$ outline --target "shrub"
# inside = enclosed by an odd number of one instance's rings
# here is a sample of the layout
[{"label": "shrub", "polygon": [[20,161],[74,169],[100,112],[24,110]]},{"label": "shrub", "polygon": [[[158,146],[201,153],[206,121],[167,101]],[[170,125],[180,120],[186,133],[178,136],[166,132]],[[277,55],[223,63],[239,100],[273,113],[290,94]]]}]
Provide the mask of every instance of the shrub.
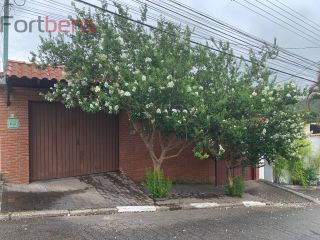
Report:
[{"label": "shrub", "polygon": [[305,179],[306,183],[308,186],[316,182],[317,182],[318,179],[317,172],[314,168],[309,167],[304,170]]},{"label": "shrub", "polygon": [[245,184],[242,178],[240,177],[235,177],[233,180],[233,184],[231,185],[226,185],[224,189],[225,193],[230,196],[235,196],[242,197],[243,194],[245,189]]},{"label": "shrub", "polygon": [[172,186],[172,182],[166,177],[163,171],[148,171],[146,174],[146,176],[145,185],[148,191],[150,197],[154,199],[155,198],[161,198],[165,197]]},{"label": "shrub", "polygon": [[299,184],[297,185],[307,186],[307,180],[305,174],[305,168],[304,163],[302,159],[295,159],[289,162],[289,168],[290,176],[293,184]]}]

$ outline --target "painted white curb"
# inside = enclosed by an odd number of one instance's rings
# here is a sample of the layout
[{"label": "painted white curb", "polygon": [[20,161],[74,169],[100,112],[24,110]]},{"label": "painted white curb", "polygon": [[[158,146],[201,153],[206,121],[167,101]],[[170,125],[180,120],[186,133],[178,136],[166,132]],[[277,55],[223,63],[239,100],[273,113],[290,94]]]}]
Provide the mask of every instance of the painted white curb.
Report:
[{"label": "painted white curb", "polygon": [[221,206],[217,203],[213,202],[207,202],[205,203],[191,203],[190,206],[196,208],[202,209],[203,208],[212,208]]},{"label": "painted white curb", "polygon": [[253,207],[262,206],[266,206],[266,203],[253,201],[244,201],[242,202],[245,207]]},{"label": "painted white curb", "polygon": [[155,206],[120,206],[116,207],[119,213],[123,213],[138,212],[155,212],[157,210]]}]

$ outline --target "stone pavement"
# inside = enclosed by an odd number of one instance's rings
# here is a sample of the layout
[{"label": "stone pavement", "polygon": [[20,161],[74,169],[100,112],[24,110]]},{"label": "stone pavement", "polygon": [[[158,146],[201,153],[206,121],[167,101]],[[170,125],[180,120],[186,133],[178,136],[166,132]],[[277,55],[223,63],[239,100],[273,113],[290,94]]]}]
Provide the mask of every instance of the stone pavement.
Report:
[{"label": "stone pavement", "polygon": [[30,211],[47,210],[73,210],[86,209],[109,208],[121,205],[149,205],[153,203],[131,180],[118,173],[109,173],[105,174],[101,174],[84,177],[79,177],[37,182],[32,183],[28,185],[9,184],[5,184],[4,187],[1,211],[4,212]]},{"label": "stone pavement", "polygon": [[40,240],[44,239],[49,240],[76,240],[109,239],[150,240],[192,239],[209,240],[211,239],[220,240],[230,239],[235,240],[254,240],[258,239],[271,240],[292,240],[290,239],[316,240],[320,239],[320,207],[292,208],[286,208],[260,207],[258,208],[223,208],[196,210],[188,210],[169,212],[142,213],[132,214],[120,214],[104,216],[66,217],[35,219],[30,219],[21,221],[1,222],[0,227],[0,239],[11,240],[23,240],[27,239]]}]

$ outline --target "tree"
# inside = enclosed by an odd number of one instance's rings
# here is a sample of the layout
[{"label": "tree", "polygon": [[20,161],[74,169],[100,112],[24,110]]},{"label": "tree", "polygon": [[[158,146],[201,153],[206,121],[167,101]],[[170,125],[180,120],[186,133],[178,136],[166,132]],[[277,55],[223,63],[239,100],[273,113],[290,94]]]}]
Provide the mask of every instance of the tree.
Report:
[{"label": "tree", "polygon": [[282,85],[276,84],[271,72],[267,67],[267,60],[275,57],[277,53],[276,49],[269,49],[265,47],[259,58],[251,52],[249,61],[241,60],[235,58],[228,44],[221,44],[217,46],[222,50],[218,53],[211,52],[205,55],[205,59],[197,62],[207,69],[197,76],[197,80],[204,89],[202,93],[206,106],[205,116],[202,117],[203,135],[195,149],[195,155],[200,159],[211,158],[224,161],[228,172],[229,186],[233,183],[231,170],[235,168],[256,167],[263,158],[270,163],[278,156],[288,157],[296,152],[294,144],[295,140],[304,138],[302,114],[295,110],[295,105],[303,94],[292,82]]},{"label": "tree", "polygon": [[[65,69],[67,82],[57,82],[46,95],[46,99],[50,101],[61,101],[67,108],[78,107],[87,112],[94,113],[98,111],[104,111],[110,114],[116,114],[123,112],[127,115],[134,128],[141,137],[150,155],[155,171],[159,171],[164,160],[179,156],[181,152],[189,146],[197,133],[197,120],[203,104],[200,98],[200,85],[195,81],[197,74],[194,70],[195,58],[198,50],[190,44],[191,31],[161,19],[157,22],[157,28],[147,28],[138,23],[130,22],[128,12],[120,5],[116,4],[118,12],[122,16],[111,15],[99,10],[93,14],[76,8],[78,22],[84,22],[88,19],[94,19],[96,32],[84,31],[81,25],[76,32],[42,39],[37,53],[33,53],[33,62],[39,65],[45,66],[49,64],[53,66],[63,65]],[[141,23],[147,21],[146,15],[147,9],[142,6],[141,17]],[[160,152],[157,152],[157,146],[160,146]],[[107,4],[103,4],[103,8],[107,8]]]},{"label": "tree", "polygon": [[313,107],[312,108],[312,103],[318,103],[317,105],[315,104],[314,105],[316,109],[314,109],[319,116],[320,112],[319,106],[320,96],[320,72],[319,72],[317,80],[317,83],[315,83],[310,87],[308,96],[307,101],[308,99],[308,106],[310,111]]}]

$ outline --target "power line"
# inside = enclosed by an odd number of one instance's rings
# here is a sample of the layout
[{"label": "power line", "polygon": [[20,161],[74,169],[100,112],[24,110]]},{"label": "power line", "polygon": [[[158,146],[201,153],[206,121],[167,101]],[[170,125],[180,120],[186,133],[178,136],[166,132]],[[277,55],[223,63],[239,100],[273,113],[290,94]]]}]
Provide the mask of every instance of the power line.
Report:
[{"label": "power line", "polygon": [[295,13],[295,17],[296,17],[303,21],[303,19],[305,19],[316,26],[320,28],[320,25],[316,22],[308,18],[304,15],[303,15],[290,7],[282,2],[278,0],[274,0],[277,2],[288,9],[294,13]]},{"label": "power line", "polygon": [[[295,20],[293,20],[289,17],[283,14],[279,11],[276,10],[272,8],[266,4],[258,0],[255,1],[257,2],[271,10],[275,12],[281,16],[282,16],[286,19],[303,28],[309,32],[309,31],[315,35],[319,36],[319,30],[319,29],[314,28],[318,32],[315,32],[314,31],[312,26],[308,24],[307,25],[309,28],[311,26],[311,31],[310,28],[307,29],[307,28]],[[274,6],[278,6],[277,5],[267,0],[270,3]]]},{"label": "power line", "polygon": [[[316,40],[316,41],[311,40],[300,33],[287,27],[284,25],[264,15],[259,12],[236,0],[234,0],[232,1],[251,11],[264,18],[289,31],[312,43],[318,45],[316,46],[320,46],[317,41],[319,41],[319,40],[311,36],[312,38]],[[258,7],[252,3],[246,0],[243,1],[247,2],[250,5],[254,6],[254,7],[259,9],[277,19],[279,19],[286,24],[293,28],[296,28],[290,24],[287,23],[276,16],[267,12],[259,7]],[[310,36],[308,33],[301,32],[304,34]]]},{"label": "power line", "polygon": [[[230,29],[230,30],[238,33],[241,34],[246,37],[258,42],[262,44],[265,44],[272,47],[272,43],[266,41],[251,34],[247,33],[242,30],[215,18],[209,15],[199,11],[184,4],[174,0],[168,0],[173,3],[177,5],[175,6],[180,6],[188,10],[189,11],[194,12],[199,15],[223,26]],[[287,55],[294,57],[303,61],[309,62],[314,65],[318,66],[318,63],[306,58],[299,55],[286,50],[286,49],[279,47],[280,52]]]},{"label": "power line", "polygon": [[[279,58],[280,59],[283,60],[280,62],[285,62],[289,64],[292,64],[298,67],[304,67],[317,73],[318,69],[311,69],[310,66],[307,66],[300,63],[296,63],[289,59],[280,55]],[[174,8],[171,4],[171,7],[166,8],[162,5],[164,5],[164,2],[160,5],[154,2],[154,1],[146,0],[149,2],[160,7],[165,8],[165,9],[170,11],[181,16],[184,16],[179,13],[171,9],[177,9],[176,7]],[[261,52],[261,48],[255,45],[253,45],[249,43],[244,41],[246,44],[250,44],[246,46],[249,46],[254,47],[260,50]],[[205,25],[203,19],[200,23],[200,20],[196,22],[205,26],[208,26],[206,25]],[[232,41],[231,39],[226,37],[227,40],[232,43]],[[138,0],[133,0],[140,3],[142,3],[142,2]],[[189,17],[189,19],[194,21],[194,19],[190,19]],[[231,35],[227,35],[231,37],[233,36]],[[150,7],[150,5],[147,6]],[[278,60],[278,59],[276,60],[277,62]],[[185,15],[184,17],[186,17]],[[214,28],[213,30],[215,30]],[[243,46],[245,46],[244,44]],[[241,39],[240,40],[241,42]],[[313,66],[313,63],[312,64]]]},{"label": "power line", "polygon": [[[278,64],[276,64],[272,62],[268,63],[274,66],[283,68],[291,72],[294,72],[294,70],[288,68],[283,65],[281,65],[279,64],[285,61],[282,61]],[[200,37],[200,38],[208,40],[212,37],[207,34],[204,34],[203,30],[201,33],[201,34],[196,33],[194,34]],[[29,13],[28,10],[24,10],[28,12],[28,14],[35,14],[33,13],[39,14],[41,10],[35,9],[31,9]],[[60,6],[66,9],[72,9],[71,7],[62,3],[59,3],[59,7]],[[291,62],[286,62],[289,64],[291,64],[297,67],[303,67],[303,64],[302,66],[296,63],[294,63],[291,59]],[[45,6],[51,9],[52,7],[51,5],[42,3],[43,4],[40,5]],[[140,9],[136,10],[132,7],[128,10],[132,10],[133,9],[136,13],[140,13]],[[239,42],[237,43],[231,41],[232,39],[229,38],[230,42],[231,44],[235,44],[235,45],[239,44]],[[247,52],[244,52],[238,49],[236,49],[237,52],[247,54]],[[58,2],[53,0],[49,0],[51,4],[52,3],[56,3],[57,4]],[[220,34],[221,40],[224,40],[225,37],[224,36]],[[246,49],[244,47],[238,46],[238,48]],[[157,18],[155,17],[152,18],[156,21],[157,21]],[[187,25],[191,24],[187,22],[186,25]],[[207,30],[209,29],[204,29],[208,31],[209,33],[211,32]],[[254,47],[258,48],[260,47],[256,46]],[[48,15],[51,14],[53,13],[48,13]],[[35,2],[40,2],[35,0]],[[59,17],[62,17],[60,14]],[[245,46],[243,43],[242,46]],[[197,41],[193,41],[194,43]],[[278,71],[278,73],[282,73],[280,72]],[[58,16],[57,14],[54,15]],[[175,16],[170,15],[173,17]],[[232,37],[232,35],[229,36]]]},{"label": "power line", "polygon": [[[86,5],[93,8],[97,9],[103,12],[108,13],[135,23],[149,28],[155,30],[161,31],[167,34],[169,34],[168,33],[153,26],[144,22],[137,20],[131,18],[109,10],[98,6],[94,4],[81,0],[76,0],[76,1]],[[306,81],[314,83],[318,83],[316,81],[312,80],[289,73],[272,67],[270,67],[271,70],[282,73],[288,75],[293,76]],[[217,49],[207,45],[202,44],[192,40],[190,40],[190,43],[204,47],[206,47],[211,50],[221,52],[223,52],[219,49]],[[251,62],[251,61],[238,56],[232,55],[234,54],[227,53],[227,54],[236,58],[247,62]]]},{"label": "power line", "polygon": [[[290,71],[292,71],[292,69],[290,69],[287,67],[281,66],[280,63],[282,64],[283,63],[291,64],[297,67],[304,67],[308,69],[316,72],[318,70],[314,70],[309,67],[305,66],[304,65],[300,63],[298,64],[287,58],[283,57],[280,54],[279,58],[283,61],[275,60],[281,62],[277,65]],[[220,35],[224,33],[222,31],[221,34],[214,33],[215,35],[216,35],[222,38],[219,38],[219,40],[223,40],[227,39],[231,44],[233,44],[238,47],[239,48],[245,49],[243,46],[246,46],[243,44],[239,44],[239,40],[236,44],[235,41],[231,39],[232,35],[228,35],[231,37],[229,38],[228,38],[222,35]],[[193,33],[196,35],[197,35],[203,39],[209,40],[212,35],[210,36],[207,35],[209,34],[204,34],[202,30],[201,34]],[[69,10],[70,8],[70,7],[66,5],[53,0],[48,0],[52,3],[58,4],[58,3],[65,8],[66,6]],[[138,10],[133,9],[133,7],[128,4],[125,5],[130,7],[129,10],[133,10],[132,9],[139,13],[140,12],[138,8]],[[261,50],[259,46],[253,45],[251,43],[251,46]],[[204,29],[205,31],[209,33],[213,33],[213,32],[212,31],[208,31],[208,29]],[[170,15],[170,17],[177,19],[176,16]],[[157,9],[153,8],[162,14],[164,13],[163,11],[161,12]],[[239,52],[244,53],[244,52],[237,49],[235,49]],[[190,22],[187,22],[186,25],[190,25]],[[278,64],[271,63],[269,64],[276,65]],[[154,18],[152,18],[156,21],[158,19]],[[178,18],[178,19],[181,23],[181,19]],[[198,28],[198,26],[194,25],[192,26],[194,26]],[[141,0],[136,2],[140,2],[141,4]],[[242,46],[237,46],[238,45],[242,45]],[[247,44],[249,44],[248,41]]]}]

